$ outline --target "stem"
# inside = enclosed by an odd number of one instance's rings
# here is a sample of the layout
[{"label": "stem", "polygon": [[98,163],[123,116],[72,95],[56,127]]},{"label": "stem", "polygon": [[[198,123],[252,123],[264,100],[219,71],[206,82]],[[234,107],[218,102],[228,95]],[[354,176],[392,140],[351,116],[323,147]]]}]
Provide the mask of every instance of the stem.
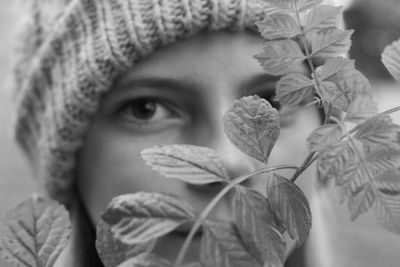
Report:
[{"label": "stem", "polygon": [[[304,28],[301,23],[298,9],[297,4],[295,1],[295,10],[297,23],[300,27],[301,31],[301,33],[299,36],[301,42],[302,42],[304,49],[307,63],[310,69],[315,82],[315,89],[318,96],[322,99],[321,88],[320,90],[321,85],[320,81],[317,75],[315,67],[311,59],[312,58],[312,54],[308,47],[305,37],[306,33],[304,32]],[[329,114],[325,114],[325,118],[324,123],[325,125],[328,121]]]},{"label": "stem", "polygon": [[[295,1],[294,6],[295,4],[295,10],[297,23],[300,27],[301,31],[300,39],[303,45],[305,51],[307,63],[314,77],[315,84],[315,88],[318,95],[321,96],[320,89],[320,82],[317,76],[316,71],[311,59],[311,53],[308,47],[306,42],[304,29],[301,23],[298,10],[297,4]],[[315,156],[317,152],[311,152],[306,158],[301,166],[296,171],[293,175],[290,180],[294,183],[298,177],[319,157]],[[327,121],[327,116],[325,119],[325,124]]]},{"label": "stem", "polygon": [[[228,192],[238,184],[258,174],[271,172],[284,169],[294,169],[296,170],[290,180],[293,182],[313,163],[317,160],[319,156],[316,152],[311,152],[306,158],[300,167],[284,165],[260,169],[238,177],[231,182],[220,191],[212,200],[203,211],[200,215],[191,229],[175,261],[173,266],[180,266],[182,263],[191,242],[194,236],[198,229],[209,214],[216,205]],[[400,111],[400,106],[399,106],[383,112],[377,115],[381,115],[385,114],[388,115],[395,112]],[[359,129],[359,126],[357,126],[352,129],[344,134],[341,139],[348,137],[352,133]],[[314,67],[309,59],[310,67],[314,73]],[[315,83],[319,84],[317,78]]]},{"label": "stem", "polygon": [[[296,180],[301,174],[303,172],[314,162],[318,159],[319,155],[315,152],[311,152],[304,161],[302,165],[296,171],[293,175],[290,180],[293,182],[297,181]],[[339,139],[342,140],[346,137],[350,137],[348,136],[353,133],[359,129],[359,126],[357,125],[349,131],[345,131],[346,133]],[[377,115],[384,115],[384,114],[388,115],[395,112],[400,111],[400,106],[393,108],[383,112]]]},{"label": "stem", "polygon": [[398,107],[393,108],[381,113],[381,114],[385,114],[388,115],[395,112],[400,111],[400,106],[396,106]]},{"label": "stem", "polygon": [[224,197],[227,192],[233,188],[238,184],[248,179],[253,176],[263,173],[271,172],[284,169],[294,169],[298,170],[299,168],[295,166],[283,165],[278,166],[270,167],[260,169],[238,177],[233,180],[218,193],[211,201],[203,211],[198,218],[192,228],[184,242],[184,243],[173,265],[177,267],[181,265],[191,242],[194,236],[198,229],[209,214],[219,201]]},{"label": "stem", "polygon": [[[311,53],[308,48],[305,38],[305,33],[302,25],[300,19],[299,14],[296,3],[295,5],[296,11],[296,16],[297,22],[300,27],[301,31],[300,39],[302,42],[306,54],[307,60],[308,66],[309,64],[310,69],[315,76],[315,68],[312,62],[310,57],[311,55]],[[318,89],[316,88],[318,92],[319,86],[319,81],[316,80],[316,82]]]},{"label": "stem", "polygon": [[[316,71],[311,59],[312,54],[309,49],[306,42],[304,29],[301,23],[297,5],[296,1],[294,4],[295,8],[296,17],[297,23],[300,27],[301,31],[300,39],[303,45],[306,56],[306,60],[311,71],[313,75],[315,83],[315,88],[317,93],[321,98],[320,82],[316,73]],[[318,160],[318,155],[316,155],[316,152],[311,152],[307,157],[299,169],[298,168],[291,178],[291,181],[294,182],[304,170],[306,170],[317,158]],[[393,108],[379,114],[380,115],[384,114],[388,115],[395,112],[400,111],[400,106]],[[352,129],[344,135],[341,139],[349,135],[359,129],[358,125]],[[326,115],[324,124],[326,124],[328,121],[329,114],[324,114]]]},{"label": "stem", "polygon": [[321,100],[317,98],[315,98],[317,99],[311,102],[306,104],[305,106],[306,108],[312,106],[313,105],[317,105],[317,108],[319,104],[320,105]]},{"label": "stem", "polygon": [[[389,115],[395,112],[400,111],[400,106],[393,108],[380,113],[377,115],[375,116],[385,115]],[[354,133],[356,131],[360,128],[360,125],[357,125],[348,132],[350,134]],[[341,137],[341,140],[345,137],[347,136],[345,135]]]},{"label": "stem", "polygon": [[312,152],[308,154],[308,155],[301,166],[299,167],[293,175],[290,180],[293,182],[297,181],[296,180],[301,174],[303,172],[318,158],[318,156],[314,157],[316,154],[316,152]]},{"label": "stem", "polygon": [[[301,174],[303,172],[314,162],[318,159],[319,155],[315,152],[311,152],[304,161],[302,165],[298,168],[291,178],[290,181],[295,182],[296,180]],[[346,133],[339,139],[342,140],[359,129],[359,126],[357,125],[349,131],[345,131]],[[395,112],[400,111],[400,106],[393,108],[383,112],[377,115],[384,115],[384,114],[388,115]]]}]

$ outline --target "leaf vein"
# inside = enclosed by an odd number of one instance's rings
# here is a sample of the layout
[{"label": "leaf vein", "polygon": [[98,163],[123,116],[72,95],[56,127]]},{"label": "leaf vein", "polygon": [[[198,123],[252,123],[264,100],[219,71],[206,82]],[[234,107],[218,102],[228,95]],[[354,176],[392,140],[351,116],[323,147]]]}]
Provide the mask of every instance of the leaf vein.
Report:
[{"label": "leaf vein", "polygon": [[18,260],[19,260],[19,262],[28,267],[35,267],[33,266],[32,266],[22,258],[20,258],[22,257],[17,254],[19,253],[16,253],[9,248],[8,246],[4,246],[5,249]]},{"label": "leaf vein", "polygon": [[[36,262],[37,262],[36,255],[35,251],[34,251],[22,240],[20,236],[16,231],[16,229],[14,229],[12,225],[9,225],[9,228],[11,232],[15,238],[21,245],[23,247],[32,255]],[[20,223],[22,222],[18,222],[18,225],[23,226],[21,227],[25,230],[24,226]],[[33,236],[31,236],[34,241],[35,237]]]}]

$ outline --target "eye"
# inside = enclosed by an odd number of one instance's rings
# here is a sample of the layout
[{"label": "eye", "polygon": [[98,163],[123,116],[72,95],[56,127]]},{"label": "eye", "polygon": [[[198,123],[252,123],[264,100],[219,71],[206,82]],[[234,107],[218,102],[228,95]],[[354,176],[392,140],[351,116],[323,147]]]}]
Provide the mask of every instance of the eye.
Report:
[{"label": "eye", "polygon": [[275,94],[274,90],[266,90],[258,93],[257,94],[259,97],[263,98],[268,101],[271,105],[273,107],[277,110],[278,110],[280,118],[280,123],[281,127],[289,127],[289,126],[294,124],[296,120],[296,113],[298,110],[300,106],[292,107],[282,107],[279,102],[275,100]]},{"label": "eye", "polygon": [[118,113],[125,119],[140,124],[147,124],[175,117],[174,113],[170,108],[169,109],[163,101],[158,100],[160,99],[143,97],[137,99],[131,100],[126,103],[120,108]]},{"label": "eye", "polygon": [[256,94],[260,97],[263,98],[268,101],[271,105],[273,107],[279,111],[281,108],[281,107],[278,101],[274,100],[275,98],[275,93],[270,90],[266,90],[258,93]]}]

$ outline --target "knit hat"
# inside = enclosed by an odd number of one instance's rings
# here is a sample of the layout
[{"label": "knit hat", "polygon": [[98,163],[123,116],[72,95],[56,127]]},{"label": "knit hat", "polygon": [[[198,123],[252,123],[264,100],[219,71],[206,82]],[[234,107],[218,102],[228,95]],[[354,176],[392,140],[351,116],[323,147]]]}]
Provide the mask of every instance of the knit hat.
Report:
[{"label": "knit hat", "polygon": [[255,30],[254,21],[261,16],[260,0],[33,0],[29,13],[30,20],[26,28],[18,62],[16,67],[17,103],[15,134],[17,140],[30,159],[34,167],[35,175],[40,180],[51,197],[65,203],[69,201],[74,181],[75,156],[82,144],[83,136],[90,122],[91,115],[96,111],[100,97],[111,87],[116,78],[137,62],[152,53],[155,49],[203,31],[236,30]]}]

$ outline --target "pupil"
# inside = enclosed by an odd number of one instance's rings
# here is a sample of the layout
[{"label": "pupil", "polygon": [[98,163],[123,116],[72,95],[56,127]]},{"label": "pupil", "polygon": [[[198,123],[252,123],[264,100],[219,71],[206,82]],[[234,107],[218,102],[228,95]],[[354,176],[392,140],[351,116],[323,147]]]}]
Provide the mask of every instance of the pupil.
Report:
[{"label": "pupil", "polygon": [[153,101],[146,99],[140,99],[142,100],[137,100],[135,106],[134,104],[132,108],[133,110],[132,111],[135,116],[136,117],[142,119],[148,119],[152,117],[155,114],[156,110],[156,105],[155,101]]}]

